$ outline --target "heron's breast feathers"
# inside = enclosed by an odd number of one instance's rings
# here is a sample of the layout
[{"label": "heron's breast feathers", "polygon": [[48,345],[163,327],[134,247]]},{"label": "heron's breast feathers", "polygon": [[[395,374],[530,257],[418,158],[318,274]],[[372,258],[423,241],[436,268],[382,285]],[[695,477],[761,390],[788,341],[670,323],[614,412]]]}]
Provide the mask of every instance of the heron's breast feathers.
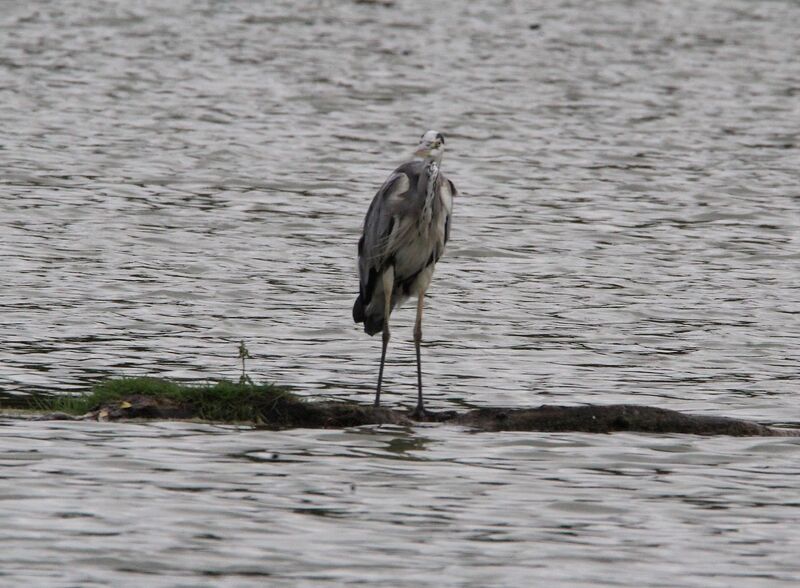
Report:
[{"label": "heron's breast feathers", "polygon": [[380,271],[388,265],[397,265],[397,270],[415,272],[439,260],[448,239],[455,186],[435,167],[423,170],[406,164],[394,172],[381,187],[374,199],[365,220],[364,234],[359,245],[360,265]]}]

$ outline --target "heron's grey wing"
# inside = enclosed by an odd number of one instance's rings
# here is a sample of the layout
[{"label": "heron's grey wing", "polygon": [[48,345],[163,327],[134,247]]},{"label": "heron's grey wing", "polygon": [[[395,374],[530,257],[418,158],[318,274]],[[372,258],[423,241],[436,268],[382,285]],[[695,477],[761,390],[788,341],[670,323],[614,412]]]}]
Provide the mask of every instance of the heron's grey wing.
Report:
[{"label": "heron's grey wing", "polygon": [[409,178],[405,173],[397,172],[390,176],[376,194],[368,210],[364,223],[364,231],[358,245],[360,285],[360,292],[364,303],[368,304],[380,275],[391,260],[395,249],[396,237],[402,226],[400,215],[404,201],[404,197],[411,185]]}]

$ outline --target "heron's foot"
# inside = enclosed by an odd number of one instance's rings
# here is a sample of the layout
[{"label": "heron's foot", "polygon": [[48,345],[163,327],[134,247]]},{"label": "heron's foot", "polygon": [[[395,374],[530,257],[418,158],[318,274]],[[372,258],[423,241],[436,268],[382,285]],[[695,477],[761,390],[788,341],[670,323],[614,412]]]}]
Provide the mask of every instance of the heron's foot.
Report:
[{"label": "heron's foot", "polygon": [[432,413],[426,410],[422,404],[418,404],[413,411],[410,412],[409,415],[412,419],[423,421],[430,420]]},{"label": "heron's foot", "polygon": [[413,411],[408,411],[409,418],[421,422],[438,422],[440,423],[452,421],[458,417],[458,412],[454,410],[434,411],[430,411],[418,405]]}]

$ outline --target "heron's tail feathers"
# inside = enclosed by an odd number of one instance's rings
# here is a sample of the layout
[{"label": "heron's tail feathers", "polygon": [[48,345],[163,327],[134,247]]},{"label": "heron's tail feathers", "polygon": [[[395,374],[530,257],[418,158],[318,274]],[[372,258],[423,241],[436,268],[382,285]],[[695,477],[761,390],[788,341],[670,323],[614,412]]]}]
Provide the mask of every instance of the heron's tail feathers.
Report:
[{"label": "heron's tail feathers", "polygon": [[376,313],[367,315],[365,306],[360,294],[353,305],[353,318],[356,323],[364,323],[364,331],[371,336],[383,330],[384,318],[382,313],[378,314]]}]

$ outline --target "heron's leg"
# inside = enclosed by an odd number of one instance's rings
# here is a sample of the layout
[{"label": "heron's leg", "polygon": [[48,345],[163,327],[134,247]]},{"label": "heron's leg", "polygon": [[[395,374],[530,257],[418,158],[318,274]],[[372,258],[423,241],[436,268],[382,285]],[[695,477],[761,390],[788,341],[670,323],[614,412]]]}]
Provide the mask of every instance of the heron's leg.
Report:
[{"label": "heron's leg", "polygon": [[418,402],[413,414],[419,417],[423,417],[426,413],[423,402],[421,361],[421,348],[420,350],[422,335],[422,321],[425,291],[421,291],[418,297],[416,319],[414,330],[414,336],[417,364],[418,401]]},{"label": "heron's leg", "polygon": [[394,282],[394,269],[391,265],[382,275],[382,284],[384,292],[384,319],[382,337],[382,348],[378,380],[374,405],[377,408],[380,404],[380,395],[387,347],[390,339],[390,332],[389,321],[391,309],[391,298]]}]

